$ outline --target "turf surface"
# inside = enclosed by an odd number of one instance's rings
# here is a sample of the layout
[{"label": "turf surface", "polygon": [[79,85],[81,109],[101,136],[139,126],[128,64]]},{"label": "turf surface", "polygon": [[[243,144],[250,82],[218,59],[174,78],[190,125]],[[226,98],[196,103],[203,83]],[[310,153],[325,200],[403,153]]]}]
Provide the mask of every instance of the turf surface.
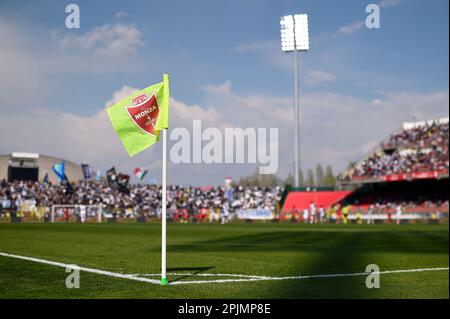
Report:
[{"label": "turf surface", "polygon": [[[168,272],[197,274],[193,276],[170,276],[169,281],[224,279],[200,277],[204,273],[219,273],[276,276],[286,276],[364,272],[367,264],[377,264],[381,271],[388,270],[445,267],[449,266],[448,239],[448,225],[302,225],[280,224],[238,224],[216,225],[168,224]],[[89,273],[81,272],[81,289],[67,289],[64,284],[67,274],[63,268],[0,256],[0,298],[449,298],[449,271],[391,274],[381,275],[381,287],[377,289],[366,289],[365,276],[293,280],[194,284],[161,286]],[[144,274],[160,272],[160,224],[139,224],[83,224],[0,224],[0,252],[38,258],[119,273]]]}]

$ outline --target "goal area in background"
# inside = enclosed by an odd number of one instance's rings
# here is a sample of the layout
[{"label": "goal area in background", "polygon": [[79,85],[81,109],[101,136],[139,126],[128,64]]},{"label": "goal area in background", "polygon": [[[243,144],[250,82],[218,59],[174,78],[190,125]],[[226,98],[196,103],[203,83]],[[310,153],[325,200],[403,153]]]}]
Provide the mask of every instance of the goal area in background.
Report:
[{"label": "goal area in background", "polygon": [[50,222],[55,223],[65,222],[68,223],[102,223],[105,218],[104,214],[103,209],[100,205],[53,205],[51,208]]}]

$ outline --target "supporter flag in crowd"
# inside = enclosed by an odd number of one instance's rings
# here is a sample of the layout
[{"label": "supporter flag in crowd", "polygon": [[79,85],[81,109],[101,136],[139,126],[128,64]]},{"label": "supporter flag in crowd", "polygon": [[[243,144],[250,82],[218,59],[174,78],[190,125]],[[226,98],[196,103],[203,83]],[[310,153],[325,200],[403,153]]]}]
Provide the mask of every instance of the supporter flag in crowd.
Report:
[{"label": "supporter flag in crowd", "polygon": [[110,107],[107,111],[112,124],[129,155],[133,156],[154,144],[159,140],[160,130],[168,128],[169,106],[169,100],[170,96],[169,87],[169,75],[163,74],[163,82],[148,87],[124,99]]},{"label": "supporter flag in crowd", "polygon": [[117,176],[116,171],[114,166],[107,171],[107,181],[110,186],[116,183]]},{"label": "supporter flag in crowd", "polygon": [[65,164],[66,163],[62,162],[58,164],[54,164],[52,167],[54,173],[55,173],[59,180],[61,182],[66,179],[65,170]]},{"label": "supporter flag in crowd", "polygon": [[227,199],[230,203],[233,202],[234,198],[234,190],[230,188],[231,189],[226,190],[226,197]]},{"label": "supporter flag in crowd", "polygon": [[96,175],[96,180],[99,181],[101,180],[101,171],[99,170],[97,170]]},{"label": "supporter flag in crowd", "polygon": [[227,199],[230,203],[233,202],[234,198],[234,191],[232,187],[232,185],[233,181],[231,177],[227,177],[225,180],[225,195]]},{"label": "supporter flag in crowd", "polygon": [[86,180],[91,179],[92,177],[92,167],[91,169],[90,165],[86,164],[81,164],[82,169],[85,181]]},{"label": "supporter flag in crowd", "polygon": [[148,172],[147,170],[143,170],[140,168],[135,168],[133,171],[133,172],[137,178],[141,181],[142,181]]},{"label": "supporter flag in crowd", "polygon": [[45,173],[45,175],[43,181],[46,185],[47,184],[49,183],[49,177],[48,173]]},{"label": "supporter flag in crowd", "polygon": [[118,185],[126,187],[128,185],[130,177],[129,175],[120,173],[118,176],[117,183]]},{"label": "supporter flag in crowd", "polygon": [[118,176],[117,181],[118,188],[120,192],[129,194],[129,191],[127,187],[130,179],[130,176],[125,174],[120,173]]},{"label": "supporter flag in crowd", "polygon": [[73,194],[74,190],[71,183],[70,182],[65,174],[64,175],[64,180],[61,181],[61,186],[62,184],[65,189],[66,193],[71,194]]}]

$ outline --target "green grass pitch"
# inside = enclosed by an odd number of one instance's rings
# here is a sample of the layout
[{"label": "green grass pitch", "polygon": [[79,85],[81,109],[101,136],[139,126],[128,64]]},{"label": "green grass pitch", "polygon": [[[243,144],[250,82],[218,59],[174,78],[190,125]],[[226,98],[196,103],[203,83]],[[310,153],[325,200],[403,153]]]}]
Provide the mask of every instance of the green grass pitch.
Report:
[{"label": "green grass pitch", "polygon": [[[381,271],[441,267],[447,268],[449,264],[448,239],[448,225],[310,225],[276,224],[230,224],[224,225],[196,224],[168,224],[168,272],[179,274],[168,277],[169,283],[193,280],[217,280],[225,277],[206,277],[201,274],[237,274],[280,277],[287,276],[353,273],[364,272],[367,264],[377,264]],[[80,289],[66,289],[65,282],[67,274],[64,268],[0,256],[0,298],[449,298],[449,270],[427,272],[382,274],[379,289],[368,289],[365,284],[366,276],[236,282],[223,282],[161,286],[149,283],[117,278],[81,271]],[[148,274],[160,272],[160,224],[85,224],[0,224],[0,252],[42,259],[125,274]],[[192,276],[183,275],[190,272]]]}]

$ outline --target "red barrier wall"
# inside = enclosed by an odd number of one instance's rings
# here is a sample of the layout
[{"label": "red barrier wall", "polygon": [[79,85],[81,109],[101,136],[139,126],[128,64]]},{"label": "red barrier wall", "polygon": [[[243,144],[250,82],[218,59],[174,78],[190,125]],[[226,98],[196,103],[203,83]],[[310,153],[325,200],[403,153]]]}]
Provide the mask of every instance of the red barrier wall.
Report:
[{"label": "red barrier wall", "polygon": [[319,192],[290,192],[287,197],[283,207],[282,212],[291,212],[295,209],[301,211],[306,208],[309,208],[311,202],[315,203],[317,207],[323,206],[325,208],[341,200],[353,192],[349,191],[321,191]]}]

